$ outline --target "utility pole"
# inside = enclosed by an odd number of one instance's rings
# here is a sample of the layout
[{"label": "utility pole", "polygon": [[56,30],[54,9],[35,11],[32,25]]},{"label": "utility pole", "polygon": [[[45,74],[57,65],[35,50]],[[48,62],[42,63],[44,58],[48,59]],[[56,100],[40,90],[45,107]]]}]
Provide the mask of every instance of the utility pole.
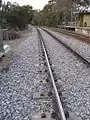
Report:
[{"label": "utility pole", "polygon": [[[1,25],[1,20],[0,22],[0,57],[2,57],[4,53],[3,40],[2,32]],[[2,0],[0,0],[0,9],[2,6]],[[1,17],[1,16],[0,15],[0,17]]]},{"label": "utility pole", "polygon": [[2,57],[4,53],[3,42],[2,31],[0,26],[0,57]]}]

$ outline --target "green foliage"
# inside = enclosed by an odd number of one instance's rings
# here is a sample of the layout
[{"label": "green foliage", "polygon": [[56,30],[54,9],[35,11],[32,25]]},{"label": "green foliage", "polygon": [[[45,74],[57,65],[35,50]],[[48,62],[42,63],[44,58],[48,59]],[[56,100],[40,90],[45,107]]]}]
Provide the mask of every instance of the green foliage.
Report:
[{"label": "green foliage", "polygon": [[0,0],[0,8],[2,4],[2,0]]},{"label": "green foliage", "polygon": [[9,27],[13,28],[17,28],[18,27],[20,29],[22,29],[26,27],[32,20],[33,16],[33,12],[32,7],[28,5],[26,6],[20,6],[16,3],[11,4],[10,2],[7,2],[7,4],[3,4],[2,8],[0,12],[1,19],[2,27],[4,27],[8,24]]},{"label": "green foliage", "polygon": [[39,25],[51,27],[56,27],[61,24],[62,24],[63,20],[63,16],[64,14],[60,11],[61,10],[55,7],[54,8],[52,3],[51,5],[51,1],[49,2],[50,4],[47,4],[42,11],[35,11],[34,13],[34,17],[33,21],[34,19],[34,24],[37,25]]}]

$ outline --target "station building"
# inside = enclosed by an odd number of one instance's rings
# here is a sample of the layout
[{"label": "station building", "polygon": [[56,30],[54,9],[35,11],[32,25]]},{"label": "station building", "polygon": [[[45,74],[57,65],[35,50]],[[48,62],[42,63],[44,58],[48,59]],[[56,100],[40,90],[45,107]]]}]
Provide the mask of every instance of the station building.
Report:
[{"label": "station building", "polygon": [[80,12],[76,13],[76,26],[79,27],[90,27],[90,12]]},{"label": "station building", "polygon": [[86,34],[84,35],[89,35],[90,37],[90,12],[89,11],[87,12],[77,12],[76,15],[76,22],[75,31],[79,33]]}]

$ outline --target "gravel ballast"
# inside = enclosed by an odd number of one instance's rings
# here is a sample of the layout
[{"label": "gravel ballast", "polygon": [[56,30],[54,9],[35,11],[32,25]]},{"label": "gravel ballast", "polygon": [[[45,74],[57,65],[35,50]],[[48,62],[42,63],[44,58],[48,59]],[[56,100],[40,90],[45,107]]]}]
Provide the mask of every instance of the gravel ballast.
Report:
[{"label": "gravel ballast", "polygon": [[47,30],[57,37],[58,39],[66,44],[78,53],[82,56],[87,60],[90,62],[90,44],[88,43],[86,43],[76,39],[76,38],[62,34],[63,33],[56,32],[52,30],[44,28]]},{"label": "gravel ballast", "polygon": [[[32,30],[30,29],[24,33],[22,38],[12,41],[6,41],[5,44],[9,44],[11,47],[11,51],[1,60],[0,65],[0,120],[31,120],[33,114],[40,112],[42,110],[47,111],[45,110],[50,110],[52,106],[50,98],[48,101],[45,99],[42,100],[40,99],[37,100],[33,98],[35,93],[40,90],[42,89],[43,85],[41,85],[41,89],[39,88],[38,81],[47,78],[45,74],[42,74],[38,72],[39,68],[39,62],[40,64],[39,55],[38,37],[37,30],[34,28],[32,28]],[[46,89],[45,90],[46,92]]]},{"label": "gravel ballast", "polygon": [[[61,84],[64,90],[63,95],[64,96],[66,97],[67,101],[67,105],[68,109],[76,114],[76,115],[81,117],[82,119],[83,120],[90,120],[90,68],[87,68],[87,65],[83,63],[75,56],[68,50],[63,46],[56,41],[49,35],[42,30],[41,31],[41,32],[45,41],[46,46],[47,48],[52,62],[56,77],[58,80],[58,84]],[[53,32],[52,32],[53,34],[55,33]]]}]

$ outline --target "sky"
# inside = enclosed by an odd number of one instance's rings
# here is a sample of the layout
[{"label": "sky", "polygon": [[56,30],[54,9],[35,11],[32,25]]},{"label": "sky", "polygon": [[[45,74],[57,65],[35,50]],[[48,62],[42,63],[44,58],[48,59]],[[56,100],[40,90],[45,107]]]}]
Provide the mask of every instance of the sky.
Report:
[{"label": "sky", "polygon": [[48,0],[3,0],[7,2],[8,1],[12,2],[16,2],[20,4],[18,5],[25,5],[29,4],[29,5],[33,6],[34,9],[43,9],[44,6],[46,6],[44,5],[48,3]]}]

